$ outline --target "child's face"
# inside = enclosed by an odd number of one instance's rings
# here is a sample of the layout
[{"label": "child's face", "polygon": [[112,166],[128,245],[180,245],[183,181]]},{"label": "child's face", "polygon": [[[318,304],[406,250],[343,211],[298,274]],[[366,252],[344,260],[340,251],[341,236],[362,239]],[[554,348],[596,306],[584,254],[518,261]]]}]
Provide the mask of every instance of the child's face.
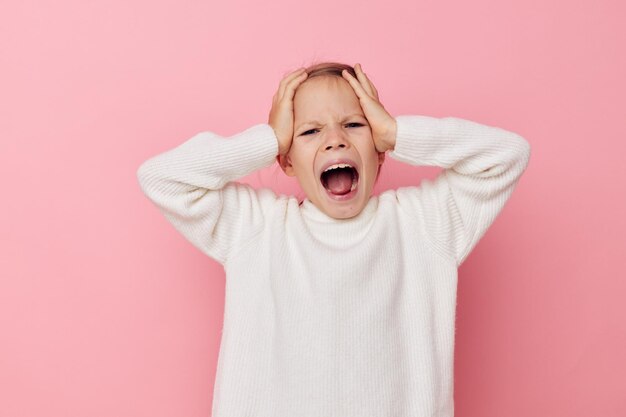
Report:
[{"label": "child's face", "polygon": [[[287,175],[296,177],[309,200],[328,216],[339,219],[351,218],[360,213],[372,194],[379,166],[383,163],[385,154],[376,151],[368,121],[365,117],[356,94],[348,82],[342,78],[331,76],[318,76],[305,81],[297,89],[293,100],[294,110],[294,135],[290,149],[286,156],[279,157],[279,163]],[[351,170],[338,170],[334,173],[321,176],[325,168],[344,158],[357,172],[351,175]],[[356,188],[348,193],[354,180]]]}]

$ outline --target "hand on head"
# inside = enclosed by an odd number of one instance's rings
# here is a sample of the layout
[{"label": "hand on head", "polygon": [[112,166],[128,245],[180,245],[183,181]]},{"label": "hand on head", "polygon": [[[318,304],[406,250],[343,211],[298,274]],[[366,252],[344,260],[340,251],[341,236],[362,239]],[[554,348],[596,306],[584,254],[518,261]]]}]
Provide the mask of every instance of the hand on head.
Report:
[{"label": "hand on head", "polygon": [[373,84],[362,70],[361,66],[358,62],[354,67],[357,78],[354,78],[347,70],[343,70],[342,74],[352,87],[359,99],[360,104],[372,130],[372,136],[377,152],[383,152],[393,149],[395,144],[397,128],[395,119],[385,110],[378,97],[378,93]]},{"label": "hand on head", "polygon": [[283,155],[287,154],[291,146],[293,135],[294,124],[293,105],[293,100],[296,88],[306,79],[308,75],[303,67],[286,75],[280,82],[279,87],[273,98],[272,107],[270,111],[268,124],[273,128],[279,143],[279,154]]}]

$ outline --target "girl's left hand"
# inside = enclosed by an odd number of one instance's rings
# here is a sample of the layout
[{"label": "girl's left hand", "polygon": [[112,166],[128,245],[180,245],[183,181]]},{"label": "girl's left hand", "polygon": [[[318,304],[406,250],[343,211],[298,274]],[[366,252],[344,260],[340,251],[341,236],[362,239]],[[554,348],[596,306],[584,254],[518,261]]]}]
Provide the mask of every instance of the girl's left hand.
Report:
[{"label": "girl's left hand", "polygon": [[393,149],[395,145],[397,128],[396,120],[385,110],[378,97],[378,93],[373,84],[362,70],[361,66],[358,62],[354,67],[357,78],[355,78],[346,70],[342,70],[342,75],[350,84],[358,97],[366,118],[370,124],[374,143],[377,151],[382,152]]}]

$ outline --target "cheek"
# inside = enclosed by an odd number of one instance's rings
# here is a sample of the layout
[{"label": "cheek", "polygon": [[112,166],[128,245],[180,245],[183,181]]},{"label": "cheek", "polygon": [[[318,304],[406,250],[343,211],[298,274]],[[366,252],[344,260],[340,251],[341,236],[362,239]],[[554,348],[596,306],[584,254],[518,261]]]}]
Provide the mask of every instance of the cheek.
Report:
[{"label": "cheek", "polygon": [[314,154],[307,151],[301,147],[294,149],[292,147],[291,158],[291,162],[295,172],[300,176],[310,176],[314,161]]},{"label": "cheek", "polygon": [[365,129],[361,129],[363,130],[359,133],[358,140],[365,146],[373,146],[374,142],[373,137],[369,128]]},{"label": "cheek", "polygon": [[370,160],[373,158],[377,158],[377,154],[374,142],[370,134],[360,138],[357,144],[359,153],[360,153],[362,158]]}]

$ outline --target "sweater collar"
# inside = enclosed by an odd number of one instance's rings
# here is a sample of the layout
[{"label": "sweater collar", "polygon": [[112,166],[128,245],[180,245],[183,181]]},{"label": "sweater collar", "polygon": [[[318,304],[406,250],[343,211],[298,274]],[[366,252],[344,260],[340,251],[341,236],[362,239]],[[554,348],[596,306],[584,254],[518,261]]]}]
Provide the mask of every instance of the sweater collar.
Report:
[{"label": "sweater collar", "polygon": [[327,215],[313,204],[311,201],[305,198],[299,208],[301,219],[304,223],[309,235],[325,247],[334,250],[350,247],[364,240],[369,233],[374,221],[378,205],[378,196],[372,196],[358,215],[348,219],[336,219]]}]

